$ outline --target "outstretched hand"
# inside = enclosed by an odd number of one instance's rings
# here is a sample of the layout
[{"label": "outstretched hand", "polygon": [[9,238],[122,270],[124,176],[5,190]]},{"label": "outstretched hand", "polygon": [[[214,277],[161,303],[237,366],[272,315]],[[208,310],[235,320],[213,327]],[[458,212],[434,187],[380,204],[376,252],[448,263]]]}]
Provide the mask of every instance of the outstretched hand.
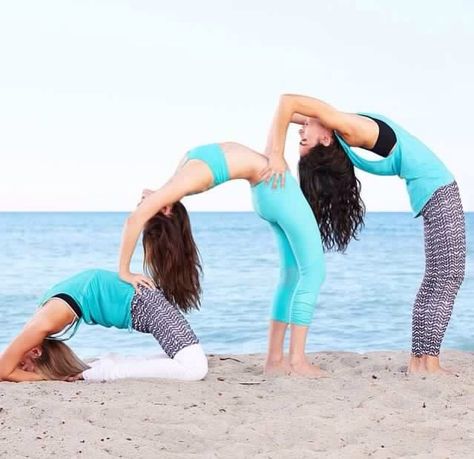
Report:
[{"label": "outstretched hand", "polygon": [[263,169],[260,175],[261,179],[267,183],[272,179],[272,187],[277,188],[279,182],[282,189],[285,184],[285,174],[288,169],[288,165],[285,160],[285,159],[279,156],[269,155],[269,158],[267,167]]}]

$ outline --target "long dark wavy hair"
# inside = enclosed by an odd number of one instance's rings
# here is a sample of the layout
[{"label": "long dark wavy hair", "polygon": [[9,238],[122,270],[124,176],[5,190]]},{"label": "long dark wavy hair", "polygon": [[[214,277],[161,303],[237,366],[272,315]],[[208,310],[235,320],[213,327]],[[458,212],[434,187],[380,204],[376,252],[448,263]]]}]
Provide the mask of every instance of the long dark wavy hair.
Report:
[{"label": "long dark wavy hair", "polygon": [[143,246],[145,254],[144,261],[144,270],[163,291],[165,297],[183,311],[187,312],[192,309],[199,309],[201,290],[200,279],[202,272],[202,268],[198,249],[193,239],[189,217],[185,207],[181,202],[175,202],[168,216],[160,211],[146,223],[143,233]]},{"label": "long dark wavy hair", "polygon": [[328,146],[318,145],[310,149],[308,153],[300,158],[298,168],[301,188],[314,213],[320,229],[324,250],[334,250],[344,252],[352,238],[357,239],[357,235],[364,225],[365,206],[360,196],[361,185],[355,174],[353,165],[344,151],[338,139],[334,136],[332,143]]}]

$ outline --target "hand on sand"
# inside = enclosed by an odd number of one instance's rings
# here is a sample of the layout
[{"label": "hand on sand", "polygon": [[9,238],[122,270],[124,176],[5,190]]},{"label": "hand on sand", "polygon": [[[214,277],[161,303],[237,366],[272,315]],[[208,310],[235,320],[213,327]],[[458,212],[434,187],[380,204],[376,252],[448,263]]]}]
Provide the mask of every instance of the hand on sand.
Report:
[{"label": "hand on sand", "polygon": [[81,373],[78,374],[69,376],[65,379],[65,381],[70,382],[72,382],[80,380],[84,380],[83,374]]}]

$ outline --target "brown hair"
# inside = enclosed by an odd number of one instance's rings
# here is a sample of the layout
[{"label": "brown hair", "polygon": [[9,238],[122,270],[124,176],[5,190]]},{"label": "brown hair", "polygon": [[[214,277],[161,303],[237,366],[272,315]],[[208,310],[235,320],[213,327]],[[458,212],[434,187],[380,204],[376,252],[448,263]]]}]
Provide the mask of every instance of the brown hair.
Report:
[{"label": "brown hair", "polygon": [[43,375],[49,380],[63,380],[67,377],[81,373],[89,368],[89,366],[79,359],[73,351],[64,342],[47,339],[42,342],[42,353],[35,361],[37,371]]},{"label": "brown hair", "polygon": [[344,252],[352,238],[357,239],[358,233],[364,225],[365,206],[360,196],[361,185],[355,174],[353,165],[347,156],[338,140],[335,136],[332,142],[328,147],[320,144],[310,149],[309,153],[301,157],[298,166],[301,188],[314,213],[320,229],[323,245],[326,250],[336,249],[338,251]]},{"label": "brown hair", "polygon": [[162,290],[167,299],[185,312],[194,308],[199,310],[201,289],[200,280],[202,269],[198,250],[193,238],[188,214],[183,204],[178,201],[172,207],[171,212],[167,214],[160,212],[151,218],[146,224],[143,231],[143,246],[145,254],[144,261],[144,270]]}]

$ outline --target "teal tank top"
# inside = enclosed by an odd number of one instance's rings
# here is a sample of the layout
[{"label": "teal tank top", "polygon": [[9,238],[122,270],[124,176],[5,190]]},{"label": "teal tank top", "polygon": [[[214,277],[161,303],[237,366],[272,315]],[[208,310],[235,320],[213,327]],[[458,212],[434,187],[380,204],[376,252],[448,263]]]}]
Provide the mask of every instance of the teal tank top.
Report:
[{"label": "teal tank top", "polygon": [[187,160],[196,159],[205,162],[211,171],[213,178],[213,182],[212,186],[217,186],[229,180],[230,176],[225,155],[220,145],[216,143],[217,144],[210,144],[197,147],[191,150],[187,154]]},{"label": "teal tank top", "polygon": [[68,294],[78,303],[82,313],[82,318],[74,322],[59,334],[50,336],[50,339],[66,340],[71,338],[76,332],[81,320],[90,325],[100,325],[106,327],[115,327],[121,329],[131,329],[131,302],[135,292],[132,285],[121,280],[117,273],[104,270],[95,269],[82,272],[55,285],[44,294],[40,302],[41,307],[54,296],[60,293]]},{"label": "teal tank top", "polygon": [[359,113],[359,115],[366,115],[383,121],[389,125],[395,133],[397,141],[389,156],[380,160],[367,160],[358,155],[345,141],[340,135],[336,135],[346,153],[355,167],[376,175],[396,175],[405,180],[411,204],[415,217],[419,215],[421,211],[437,189],[454,181],[454,177],[442,162],[425,144],[389,119],[379,114]]}]

